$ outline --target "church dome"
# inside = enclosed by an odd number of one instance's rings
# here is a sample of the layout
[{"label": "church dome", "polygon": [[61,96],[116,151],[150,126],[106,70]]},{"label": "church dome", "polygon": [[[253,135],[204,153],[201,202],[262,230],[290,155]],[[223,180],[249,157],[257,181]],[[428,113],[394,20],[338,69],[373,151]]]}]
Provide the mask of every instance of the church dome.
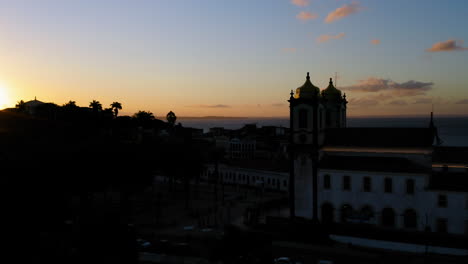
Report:
[{"label": "church dome", "polygon": [[329,86],[325,89],[322,92],[322,97],[326,99],[327,100],[335,101],[339,101],[342,97],[341,91],[336,88],[333,84],[332,78],[330,78]]},{"label": "church dome", "polygon": [[320,93],[320,89],[312,84],[310,80],[309,71],[307,74],[306,81],[302,86],[296,89],[295,97],[296,99],[301,98],[305,98],[307,99],[314,98],[318,97]]}]

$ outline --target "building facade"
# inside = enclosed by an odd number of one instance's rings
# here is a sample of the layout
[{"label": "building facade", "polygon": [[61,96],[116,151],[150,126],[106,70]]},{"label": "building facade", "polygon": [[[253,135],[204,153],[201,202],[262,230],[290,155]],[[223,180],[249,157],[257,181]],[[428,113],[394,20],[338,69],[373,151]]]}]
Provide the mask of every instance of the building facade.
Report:
[{"label": "building facade", "polygon": [[384,228],[459,234],[468,234],[468,161],[458,158],[456,163],[436,164],[435,159],[437,131],[431,119],[427,127],[417,128],[346,128],[347,99],[333,84],[331,78],[328,88],[321,90],[312,84],[308,73],[304,85],[291,92],[290,101],[290,121],[291,125],[290,146],[291,163],[290,174],[291,215],[326,223],[356,223],[372,225]]}]

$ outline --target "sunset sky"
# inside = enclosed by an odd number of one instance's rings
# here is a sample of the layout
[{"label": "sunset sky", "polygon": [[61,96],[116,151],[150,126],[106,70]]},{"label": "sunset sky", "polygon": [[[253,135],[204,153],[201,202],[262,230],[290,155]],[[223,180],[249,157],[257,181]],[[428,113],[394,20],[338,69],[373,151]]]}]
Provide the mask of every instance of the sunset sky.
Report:
[{"label": "sunset sky", "polygon": [[99,101],[106,107],[115,100],[123,104],[122,114],[131,114],[139,110],[151,111],[159,118],[171,110],[179,116],[287,116],[289,112],[287,101],[291,90],[304,84],[306,72],[310,72],[312,82],[323,90],[328,84],[328,79],[338,74],[337,87],[347,93],[349,116],[384,115],[424,115],[429,113],[433,104],[437,115],[468,115],[468,1],[464,0],[242,0],[25,0],[0,0],[0,108],[13,107],[17,101],[37,99],[46,102],[54,102],[61,105],[72,99],[80,106],[88,106],[93,99]]}]

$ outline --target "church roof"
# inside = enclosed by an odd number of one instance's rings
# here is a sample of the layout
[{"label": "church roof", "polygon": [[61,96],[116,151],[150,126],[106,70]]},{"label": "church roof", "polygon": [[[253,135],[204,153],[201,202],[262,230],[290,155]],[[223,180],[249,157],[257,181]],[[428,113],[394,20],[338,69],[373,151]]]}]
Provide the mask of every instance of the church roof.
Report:
[{"label": "church roof", "polygon": [[464,192],[468,192],[468,172],[448,172],[440,171],[442,172],[435,171],[432,175],[429,185],[429,189],[434,190],[457,191]]},{"label": "church roof", "polygon": [[391,127],[387,128],[381,127],[376,128],[360,127],[354,127],[352,128],[331,128],[326,130],[325,145],[332,146],[344,146],[367,147],[431,147],[433,143],[433,130],[430,128],[397,128]]},{"label": "church roof", "polygon": [[398,172],[417,173],[425,173],[430,172],[431,168],[427,168],[417,164],[405,158],[397,157],[385,157],[363,156],[349,156],[327,155],[320,161],[320,168],[327,169],[357,171],[391,172],[400,173]]},{"label": "church roof", "polygon": [[448,164],[468,164],[468,147],[463,147],[443,146],[438,146],[434,148],[433,157],[433,162],[435,163]]},{"label": "church roof", "polygon": [[327,88],[322,91],[322,95],[325,99],[333,101],[338,101],[342,98],[341,91],[334,86],[333,83],[332,78],[330,78],[329,85]]},{"label": "church roof", "polygon": [[312,84],[310,80],[309,72],[307,72],[306,80],[304,84],[300,87],[296,89],[296,91],[295,98],[298,99],[300,98],[309,99],[318,97],[320,93],[320,89]]}]

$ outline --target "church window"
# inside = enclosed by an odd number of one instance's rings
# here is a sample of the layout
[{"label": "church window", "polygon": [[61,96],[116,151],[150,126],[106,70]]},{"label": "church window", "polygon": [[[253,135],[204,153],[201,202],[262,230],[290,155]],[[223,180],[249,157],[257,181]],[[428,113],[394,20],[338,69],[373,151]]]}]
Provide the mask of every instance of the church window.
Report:
[{"label": "church window", "polygon": [[363,180],[363,188],[364,192],[370,192],[371,190],[371,178],[369,177],[364,177]]},{"label": "church window", "polygon": [[438,207],[442,208],[446,208],[448,203],[447,198],[447,196],[442,194],[439,194],[438,197]]},{"label": "church window", "polygon": [[406,193],[409,194],[414,194],[414,180],[410,179],[409,178],[406,182]]},{"label": "church window", "polygon": [[308,111],[305,109],[300,109],[299,112],[299,128],[308,128]]},{"label": "church window", "polygon": [[344,176],[343,179],[343,190],[347,190],[347,191],[351,190],[351,181],[350,176]]},{"label": "church window", "polygon": [[446,233],[447,231],[447,222],[448,222],[446,218],[438,218],[437,220],[436,227],[437,232]]},{"label": "church window", "polygon": [[326,174],[325,176],[324,174],[324,189],[330,189],[331,187],[331,182],[330,175]]},{"label": "church window", "polygon": [[382,211],[382,225],[386,227],[394,227],[395,225],[395,213],[393,209],[391,208],[384,208]]},{"label": "church window", "polygon": [[323,126],[322,122],[322,118],[323,112],[321,108],[319,111],[319,128],[320,130]]},{"label": "church window", "polygon": [[390,178],[385,178],[384,183],[384,191],[387,193],[392,193],[393,188],[392,179]]},{"label": "church window", "polygon": [[404,213],[404,227],[407,228],[416,228],[417,224],[417,216],[415,210],[411,209],[406,209]]}]

